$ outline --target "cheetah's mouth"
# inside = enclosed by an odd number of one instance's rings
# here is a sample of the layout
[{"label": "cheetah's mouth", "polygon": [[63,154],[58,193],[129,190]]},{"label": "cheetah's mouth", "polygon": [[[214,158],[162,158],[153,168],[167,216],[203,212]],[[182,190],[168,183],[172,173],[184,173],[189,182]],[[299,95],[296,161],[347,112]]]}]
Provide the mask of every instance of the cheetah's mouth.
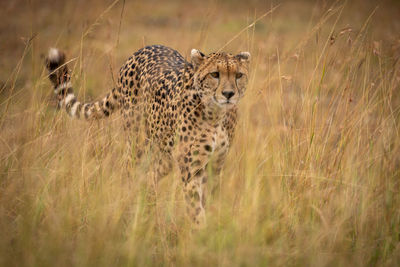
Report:
[{"label": "cheetah's mouth", "polygon": [[218,107],[225,108],[233,106],[235,103],[231,101],[228,100],[218,101],[214,95],[212,98],[212,102],[218,106]]}]

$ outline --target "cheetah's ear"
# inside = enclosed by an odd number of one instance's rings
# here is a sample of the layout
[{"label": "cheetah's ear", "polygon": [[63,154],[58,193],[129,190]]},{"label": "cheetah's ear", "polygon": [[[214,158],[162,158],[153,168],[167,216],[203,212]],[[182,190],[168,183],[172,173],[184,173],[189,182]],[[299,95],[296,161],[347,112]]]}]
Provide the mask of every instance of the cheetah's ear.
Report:
[{"label": "cheetah's ear", "polygon": [[191,52],[191,62],[195,69],[197,69],[201,64],[204,60],[206,57],[203,53],[196,49],[192,49]]},{"label": "cheetah's ear", "polygon": [[248,63],[250,62],[251,56],[249,52],[242,52],[237,55],[235,57],[239,59],[240,61]]}]

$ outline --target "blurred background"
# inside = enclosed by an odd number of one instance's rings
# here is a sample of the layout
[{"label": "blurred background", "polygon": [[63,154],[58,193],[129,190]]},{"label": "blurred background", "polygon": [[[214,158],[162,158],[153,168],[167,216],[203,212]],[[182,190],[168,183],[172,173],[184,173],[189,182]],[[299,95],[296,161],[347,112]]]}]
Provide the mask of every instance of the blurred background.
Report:
[{"label": "blurred background", "polygon": [[[196,1],[77,1],[2,1],[0,10],[2,19],[0,51],[3,56],[1,78],[4,84],[22,54],[27,42],[32,38],[31,52],[40,55],[45,53],[47,47],[56,46],[66,51],[70,57],[79,55],[87,66],[89,73],[96,66],[103,67],[105,72],[109,72],[108,65],[112,64],[118,68],[129,55],[144,45],[155,44],[162,44],[175,48],[186,57],[193,46],[208,53],[219,49],[244,28],[273,8],[279,6],[272,13],[257,21],[255,25],[238,36],[224,49],[233,52],[239,50],[251,50],[256,56],[260,53],[276,53],[277,47],[282,54],[294,52],[301,41],[309,41],[311,32],[320,20],[322,15],[335,5],[335,1],[237,1],[233,0],[200,2]],[[397,17],[399,13],[399,4],[395,1],[337,1],[336,4],[346,4],[335,27],[336,31],[350,27],[354,36],[364,25],[370,15],[374,20],[368,25],[370,33],[378,41],[383,40],[395,43],[399,29]],[[323,43],[324,33],[329,33],[331,28],[318,28],[318,37],[312,36],[312,41]],[[24,60],[34,61],[34,71],[40,72],[41,63],[40,58],[29,56]],[[333,22],[338,14],[334,13],[329,17]],[[29,75],[38,75],[31,70]]]},{"label": "blurred background", "polygon": [[[400,265],[400,76],[399,67],[400,45],[400,1],[252,1],[218,0],[202,1],[96,1],[65,1],[0,1],[0,226],[0,266],[116,266],[172,265],[265,266],[269,265],[324,266],[372,265],[395,266]],[[161,44],[177,49],[187,60],[192,47],[208,53],[221,49],[233,53],[250,50],[252,57],[251,75],[246,95],[240,104],[240,116],[235,139],[221,177],[211,176],[206,229],[193,232],[183,218],[184,210],[180,183],[175,172],[162,180],[155,190],[146,176],[151,162],[130,166],[128,179],[121,159],[124,147],[119,114],[100,122],[73,121],[63,112],[58,112],[43,61],[50,46],[66,51],[75,91],[81,100],[100,99],[113,85],[119,68],[130,55],[142,47],[150,44]]]}]

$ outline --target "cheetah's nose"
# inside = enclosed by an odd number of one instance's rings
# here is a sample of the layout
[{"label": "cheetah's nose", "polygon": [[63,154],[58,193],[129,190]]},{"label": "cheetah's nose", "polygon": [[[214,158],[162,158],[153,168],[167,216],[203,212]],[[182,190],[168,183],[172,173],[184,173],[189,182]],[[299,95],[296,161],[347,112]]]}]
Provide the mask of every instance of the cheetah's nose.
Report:
[{"label": "cheetah's nose", "polygon": [[235,92],[234,94],[234,91],[223,91],[222,93],[226,98],[228,101],[233,95],[234,97]]}]

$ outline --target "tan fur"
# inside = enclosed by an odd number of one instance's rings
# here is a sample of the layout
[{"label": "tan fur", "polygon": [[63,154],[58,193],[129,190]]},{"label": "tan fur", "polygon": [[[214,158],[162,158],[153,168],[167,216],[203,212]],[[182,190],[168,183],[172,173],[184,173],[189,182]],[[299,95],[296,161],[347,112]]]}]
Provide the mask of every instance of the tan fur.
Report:
[{"label": "tan fur", "polygon": [[[143,48],[132,55],[120,70],[116,87],[99,102],[81,104],[76,98],[72,90],[68,68],[64,65],[65,57],[62,52],[52,49],[47,60],[47,66],[60,104],[72,116],[77,118],[96,119],[109,116],[114,110],[121,108],[129,141],[127,150],[145,144],[157,152],[155,163],[158,177],[169,173],[175,161],[178,165],[184,187],[185,196],[190,217],[196,225],[205,225],[205,195],[207,179],[206,169],[211,157],[215,158],[211,165],[214,173],[219,173],[233,137],[237,113],[236,105],[246,90],[250,56],[249,52],[243,52],[235,56],[227,53],[213,53],[206,56],[194,48],[191,53],[191,63],[186,62],[178,52],[170,48],[157,45]],[[139,140],[143,130],[145,134],[144,140]]]}]

